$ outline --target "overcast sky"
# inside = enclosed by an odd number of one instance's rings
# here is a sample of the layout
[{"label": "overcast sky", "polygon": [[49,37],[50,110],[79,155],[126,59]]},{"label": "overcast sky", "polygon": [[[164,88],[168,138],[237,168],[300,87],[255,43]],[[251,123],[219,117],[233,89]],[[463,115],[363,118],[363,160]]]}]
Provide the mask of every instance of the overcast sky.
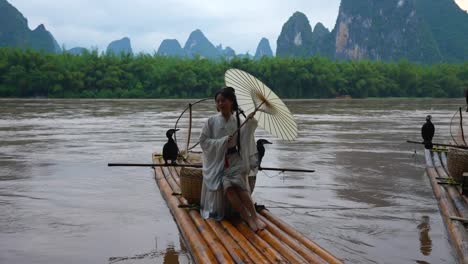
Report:
[{"label": "overcast sky", "polygon": [[[40,24],[44,24],[60,44],[65,45],[67,49],[79,46],[88,48],[97,47],[101,50],[105,50],[109,42],[126,36],[130,38],[134,52],[142,51],[151,53],[157,50],[162,40],[167,38],[177,39],[183,47],[189,35],[194,29],[200,29],[211,42],[215,45],[221,44],[232,47],[237,53],[249,52],[254,55],[258,43],[262,37],[268,37],[274,53],[276,49],[276,41],[280,33],[282,26],[295,11],[300,11],[306,14],[313,28],[317,22],[321,22],[331,30],[335,24],[340,0],[236,0],[232,1],[198,0],[75,0],[7,0],[13,5],[28,19],[29,27],[33,29]],[[457,0],[464,10],[468,9],[468,0]]]}]

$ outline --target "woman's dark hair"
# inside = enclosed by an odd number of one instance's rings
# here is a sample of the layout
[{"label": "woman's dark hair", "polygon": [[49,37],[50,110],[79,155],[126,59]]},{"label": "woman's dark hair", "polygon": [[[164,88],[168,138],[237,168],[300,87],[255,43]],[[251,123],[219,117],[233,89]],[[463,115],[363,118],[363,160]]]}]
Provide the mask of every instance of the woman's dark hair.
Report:
[{"label": "woman's dark hair", "polygon": [[215,97],[215,101],[219,94],[220,95],[221,95],[232,102],[232,111],[235,111],[236,113],[237,129],[239,130],[237,134],[237,143],[236,141],[237,148],[240,155],[240,147],[241,149],[240,142],[240,112],[234,88],[230,87],[225,87],[216,92],[214,99]]},{"label": "woman's dark hair", "polygon": [[217,96],[221,94],[223,97],[229,100],[233,103],[232,108],[233,111],[238,111],[239,109],[235,92],[234,88],[230,87],[225,87],[216,92],[214,99],[216,100]]}]

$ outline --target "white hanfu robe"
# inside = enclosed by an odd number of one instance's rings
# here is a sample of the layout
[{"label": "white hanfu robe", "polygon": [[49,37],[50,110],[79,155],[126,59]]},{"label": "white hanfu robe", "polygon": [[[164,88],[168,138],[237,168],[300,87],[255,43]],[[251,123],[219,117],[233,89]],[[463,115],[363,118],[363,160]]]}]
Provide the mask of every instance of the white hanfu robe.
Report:
[{"label": "white hanfu robe", "polygon": [[[220,113],[209,118],[203,127],[200,138],[200,144],[203,151],[203,181],[201,197],[201,216],[206,219],[213,218],[220,221],[224,216],[226,205],[225,194],[222,184],[225,161],[225,155],[228,148],[228,136],[233,134],[237,129],[237,124],[235,115],[231,115],[230,119],[226,121],[222,114]],[[240,142],[241,148],[239,153],[242,161],[241,177],[245,177],[246,181],[248,176],[257,166],[258,162],[254,134],[258,124],[255,119],[250,119],[241,129],[241,137]]]}]

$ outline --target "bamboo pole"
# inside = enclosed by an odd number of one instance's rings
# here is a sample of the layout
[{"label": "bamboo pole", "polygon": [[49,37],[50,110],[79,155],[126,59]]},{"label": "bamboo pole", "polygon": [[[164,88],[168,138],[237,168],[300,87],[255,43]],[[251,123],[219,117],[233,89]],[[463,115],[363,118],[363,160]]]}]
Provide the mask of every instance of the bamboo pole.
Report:
[{"label": "bamboo pole", "polygon": [[325,260],[330,263],[337,264],[342,264],[342,261],[337,258],[314,242],[307,238],[284,222],[273,215],[267,210],[265,209],[260,211],[261,216],[262,215],[274,224],[283,231],[295,239],[302,243],[308,248]]},{"label": "bamboo pole", "polygon": [[181,190],[180,187],[180,178],[179,174],[180,172],[180,168],[172,167],[168,168],[166,169],[168,169],[171,176],[175,183],[179,189],[180,190]]},{"label": "bamboo pole", "polygon": [[468,263],[468,236],[465,228],[463,224],[458,221],[453,221],[449,218],[452,216],[459,217],[455,208],[451,201],[449,196],[445,189],[440,187],[437,183],[436,179],[438,176],[436,169],[433,167],[426,167],[426,172],[428,176],[436,198],[438,202],[441,214],[446,226],[448,233],[451,239],[452,245],[457,253],[458,258],[461,263]]},{"label": "bamboo pole", "polygon": [[267,259],[263,252],[260,251],[256,249],[256,247],[249,242],[246,237],[243,236],[232,224],[226,220],[223,220],[219,222],[223,226],[227,233],[229,233],[234,240],[244,249],[251,259],[252,258],[255,262],[256,263],[270,263]]},{"label": "bamboo pole", "polygon": [[[141,163],[108,163],[109,168],[110,167],[148,167],[152,168],[159,167],[173,167],[180,168],[184,167],[197,168],[202,168],[202,164],[157,164],[151,163],[153,164]],[[270,171],[292,172],[297,172],[312,173],[316,170],[304,169],[281,168],[264,167],[259,168],[259,170],[264,171],[262,170]]]},{"label": "bamboo pole", "polygon": [[[468,146],[461,146],[449,144],[437,143],[432,142],[432,144],[438,146],[451,147],[464,149],[468,149]],[[415,141],[409,140],[405,141],[408,143],[417,144],[424,144],[424,142]]]},{"label": "bamboo pole", "polygon": [[245,238],[249,241],[260,251],[265,255],[270,262],[275,263],[285,263],[285,261],[279,252],[278,252],[274,249],[267,243],[255,233],[244,223],[243,223],[239,220],[235,221],[234,225]]},{"label": "bamboo pole", "polygon": [[[453,186],[444,186],[452,201],[459,216],[464,218],[468,218],[468,206],[459,191],[457,187]],[[448,176],[445,171],[441,166],[435,166],[435,169],[439,176],[439,177],[448,178]],[[440,162],[435,162],[437,163],[441,162],[439,161]]]},{"label": "bamboo pole", "polygon": [[201,217],[198,210],[189,210],[189,214],[196,226],[197,226],[198,230],[204,238],[219,263],[230,263],[234,264],[235,262],[231,256],[224,247],[222,243],[207,224]]},{"label": "bamboo pole", "polygon": [[261,261],[257,259],[252,260],[249,256],[235,240],[222,228],[221,224],[213,219],[207,219],[206,221],[208,225],[213,231],[221,242],[222,242],[224,246],[236,263],[258,263]]},{"label": "bamboo pole", "polygon": [[[269,231],[266,229],[256,232],[257,235],[270,245],[287,260],[293,263],[310,263],[292,248],[290,247],[286,244],[281,241],[276,237]],[[240,224],[244,226],[248,228],[245,224],[246,223],[242,223]],[[322,262],[316,262],[319,263],[324,263]]]},{"label": "bamboo pole", "polygon": [[[189,210],[189,214],[192,220],[197,227],[199,232],[203,237],[214,254],[219,263],[236,263],[239,261],[235,261],[223,246],[221,242],[207,224],[201,217],[198,210]],[[176,182],[179,178],[180,169],[173,167],[169,168],[163,168],[165,177],[171,179],[176,188],[172,188],[174,192],[179,192],[176,190],[180,190],[180,185]],[[180,196],[178,197],[180,204],[188,205],[187,200],[183,197]],[[160,158],[159,160],[161,163],[162,161]]]},{"label": "bamboo pole", "polygon": [[[220,223],[215,221],[211,219],[208,219],[207,222],[212,228],[213,232],[220,234],[222,237],[222,232],[227,235],[221,239],[220,239],[225,246],[226,250],[228,250],[235,260],[240,258],[248,261],[244,263],[249,263],[249,257],[253,259],[250,263],[268,263],[266,259],[262,257],[257,257],[262,254],[258,252],[252,252],[251,250],[257,251],[245,238],[238,236],[242,236],[232,225],[230,226],[234,229],[229,232],[225,231]],[[172,168],[177,174],[179,178],[180,168]],[[182,197],[179,198],[184,199],[184,205],[189,203]],[[227,246],[226,241],[233,243]],[[245,249],[249,254],[244,253]],[[239,244],[240,248],[235,246]],[[243,263],[244,261],[240,262]]]},{"label": "bamboo pole", "polygon": [[271,222],[259,213],[258,217],[267,225],[267,230],[269,231],[279,239],[283,242],[285,243],[297,252],[309,263],[322,263],[323,261],[322,259],[310,250],[303,245],[297,242],[298,241],[292,238],[283,231],[277,227]]},{"label": "bamboo pole", "polygon": [[193,104],[189,103],[189,126],[187,139],[186,152],[188,154],[189,149],[190,145],[189,147],[191,137],[192,125],[192,105]]},{"label": "bamboo pole", "polygon": [[[200,264],[209,263],[216,263],[216,259],[211,250],[207,245],[203,238],[197,231],[197,229],[184,209],[178,208],[179,202],[177,198],[172,195],[172,191],[168,183],[164,177],[155,177],[156,181],[163,197],[166,201],[170,210],[172,213],[177,223],[182,235],[188,246],[193,257],[195,262]],[[155,170],[155,176],[158,174],[162,175],[163,173],[160,167]]]},{"label": "bamboo pole", "polygon": [[177,193],[180,194],[181,192],[180,188],[179,187],[175,181],[170,174],[169,170],[166,168],[161,168],[162,171],[165,178],[169,184],[171,188],[173,193]]}]

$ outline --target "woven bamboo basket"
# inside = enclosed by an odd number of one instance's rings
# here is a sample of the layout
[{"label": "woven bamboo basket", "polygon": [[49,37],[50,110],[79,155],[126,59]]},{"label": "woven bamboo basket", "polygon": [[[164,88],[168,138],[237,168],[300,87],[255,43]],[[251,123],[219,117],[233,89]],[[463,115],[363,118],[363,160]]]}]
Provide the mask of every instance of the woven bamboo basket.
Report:
[{"label": "woven bamboo basket", "polygon": [[447,163],[448,171],[451,177],[452,177],[458,182],[462,182],[463,173],[468,171],[468,150],[459,149],[455,148],[450,148],[448,152]]},{"label": "woven bamboo basket", "polygon": [[[180,170],[180,183],[181,191],[183,196],[188,202],[190,204],[200,205],[202,184],[203,182],[203,174],[202,169],[185,167]],[[251,192],[252,193],[255,187],[256,180],[256,176],[249,176],[248,181]]]},{"label": "woven bamboo basket", "polygon": [[193,204],[200,205],[200,200],[203,178],[202,169],[185,167],[180,170],[180,185],[182,194],[186,200],[187,199],[188,203]]}]

